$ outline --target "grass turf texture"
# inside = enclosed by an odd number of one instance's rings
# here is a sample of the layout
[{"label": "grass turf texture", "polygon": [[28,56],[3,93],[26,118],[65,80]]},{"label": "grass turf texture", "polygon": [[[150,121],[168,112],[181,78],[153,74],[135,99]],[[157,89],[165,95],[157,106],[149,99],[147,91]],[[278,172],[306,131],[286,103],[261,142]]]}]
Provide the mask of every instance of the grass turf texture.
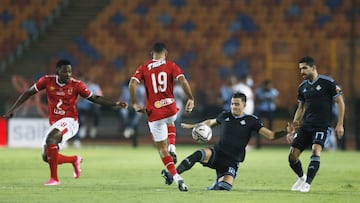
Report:
[{"label": "grass turf texture", "polygon": [[[84,159],[81,177],[76,180],[72,177],[73,171],[71,164],[59,165],[60,186],[44,186],[43,184],[49,177],[48,165],[41,161],[40,149],[16,149],[0,148],[0,202],[136,202],[179,202],[183,203],[198,202],[330,202],[356,202],[360,200],[360,173],[359,152],[352,151],[322,152],[320,169],[313,183],[310,193],[291,192],[290,188],[297,178],[288,166],[287,158],[288,148],[264,148],[260,150],[248,150],[245,162],[240,165],[238,176],[231,192],[219,191],[206,191],[205,187],[211,185],[215,176],[214,171],[197,164],[191,170],[186,172],[182,175],[189,188],[189,192],[179,192],[174,182],[172,186],[164,185],[164,179],[160,176],[160,172],[163,167],[155,148],[151,146],[141,146],[135,149],[129,146],[86,146],[80,149],[66,149],[61,152],[65,155],[80,154]],[[177,151],[179,162],[188,155],[204,145],[195,145],[191,146],[178,146]],[[309,161],[310,151],[305,151],[301,157],[303,167],[307,168]]]}]

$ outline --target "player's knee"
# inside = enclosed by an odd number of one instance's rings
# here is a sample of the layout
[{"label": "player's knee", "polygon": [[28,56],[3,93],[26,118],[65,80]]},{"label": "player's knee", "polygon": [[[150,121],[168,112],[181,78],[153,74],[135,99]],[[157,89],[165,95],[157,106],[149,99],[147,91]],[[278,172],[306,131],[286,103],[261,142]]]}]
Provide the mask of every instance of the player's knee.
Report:
[{"label": "player's knee", "polygon": [[288,157],[288,161],[290,162],[294,162],[294,161],[298,160],[298,156],[296,154],[292,153],[290,153]]},{"label": "player's knee", "polygon": [[196,162],[199,162],[204,160],[205,158],[205,154],[203,150],[199,150],[195,151],[191,156],[191,159]]},{"label": "player's knee", "polygon": [[44,162],[48,162],[47,155],[46,153],[42,153],[42,158]]},{"label": "player's knee", "polygon": [[62,135],[60,131],[57,129],[55,129],[52,131],[47,135],[46,142],[47,145],[60,143],[62,139]]},{"label": "player's knee", "polygon": [[46,145],[43,145],[41,153],[42,154],[42,158],[44,162],[48,162],[46,151]]}]

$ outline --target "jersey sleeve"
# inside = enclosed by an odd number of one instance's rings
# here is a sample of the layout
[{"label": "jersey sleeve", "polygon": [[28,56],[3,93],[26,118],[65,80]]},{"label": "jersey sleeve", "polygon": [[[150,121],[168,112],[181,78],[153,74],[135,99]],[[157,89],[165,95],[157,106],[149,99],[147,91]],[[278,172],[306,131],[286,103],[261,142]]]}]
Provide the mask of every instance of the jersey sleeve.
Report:
[{"label": "jersey sleeve", "polygon": [[174,78],[177,80],[180,76],[184,75],[181,69],[178,65],[173,62],[170,63],[172,63]]},{"label": "jersey sleeve", "polygon": [[304,96],[302,92],[302,88],[300,86],[298,89],[298,101],[301,102],[305,102],[305,100]]},{"label": "jersey sleeve", "polygon": [[86,87],[85,83],[84,83],[81,81],[80,81],[77,87],[79,93],[82,97],[87,98],[91,97],[94,94]]},{"label": "jersey sleeve", "polygon": [[220,124],[223,122],[225,115],[226,111],[221,112],[218,116],[217,115],[216,121],[219,125]]},{"label": "jersey sleeve", "polygon": [[37,92],[38,90],[38,92],[46,88],[47,81],[47,77],[46,76],[42,76],[39,80],[35,82],[34,86]]},{"label": "jersey sleeve", "polygon": [[340,85],[336,84],[335,80],[332,84],[331,82],[331,88],[330,92],[331,91],[330,93],[333,97],[334,98],[342,94],[343,93],[342,91],[342,87]]},{"label": "jersey sleeve", "polygon": [[139,84],[143,78],[143,70],[142,72],[143,64],[141,67],[140,65],[132,76],[131,78],[136,79],[138,82]]},{"label": "jersey sleeve", "polygon": [[252,129],[257,132],[259,132],[260,128],[264,127],[263,123],[261,121],[258,117],[252,116],[251,115],[252,119],[252,125],[253,123],[252,128]]}]

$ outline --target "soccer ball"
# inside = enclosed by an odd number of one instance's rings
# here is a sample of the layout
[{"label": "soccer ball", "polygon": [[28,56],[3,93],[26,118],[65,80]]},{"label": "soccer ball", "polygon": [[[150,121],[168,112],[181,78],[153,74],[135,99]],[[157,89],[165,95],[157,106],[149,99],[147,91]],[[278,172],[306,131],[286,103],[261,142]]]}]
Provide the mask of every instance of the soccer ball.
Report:
[{"label": "soccer ball", "polygon": [[212,130],[208,125],[204,124],[199,124],[195,126],[192,131],[192,136],[195,141],[199,143],[205,143],[209,141],[212,137]]}]

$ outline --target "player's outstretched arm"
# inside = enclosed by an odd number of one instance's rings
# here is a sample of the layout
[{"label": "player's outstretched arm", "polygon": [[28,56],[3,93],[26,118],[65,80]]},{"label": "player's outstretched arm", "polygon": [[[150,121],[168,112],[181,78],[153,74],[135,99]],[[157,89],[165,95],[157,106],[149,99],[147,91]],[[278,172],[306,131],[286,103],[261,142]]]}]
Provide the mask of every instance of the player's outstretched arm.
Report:
[{"label": "player's outstretched arm", "polygon": [[189,129],[193,128],[198,125],[200,124],[204,124],[210,126],[208,127],[212,127],[217,124],[216,119],[208,119],[204,121],[199,123],[191,124],[185,123],[181,123],[181,127],[184,128]]},{"label": "player's outstretched arm", "polygon": [[93,95],[87,99],[94,103],[107,106],[111,106],[117,108],[127,108],[128,106],[128,104],[127,103],[122,101],[118,101],[114,102],[109,100],[110,99],[107,99],[102,96],[97,95]]},{"label": "player's outstretched arm", "polygon": [[287,125],[285,129],[278,131],[272,131],[269,129],[265,127],[260,128],[259,133],[265,137],[271,140],[279,139],[280,138],[288,135],[289,134],[293,134],[295,129],[293,125],[289,123],[287,123]]},{"label": "player's outstretched arm", "polygon": [[28,89],[28,90],[21,94],[15,102],[10,108],[3,116],[4,117],[8,117],[8,118],[12,117],[16,109],[29,99],[32,95],[36,94],[37,92],[34,86],[33,86]]}]

